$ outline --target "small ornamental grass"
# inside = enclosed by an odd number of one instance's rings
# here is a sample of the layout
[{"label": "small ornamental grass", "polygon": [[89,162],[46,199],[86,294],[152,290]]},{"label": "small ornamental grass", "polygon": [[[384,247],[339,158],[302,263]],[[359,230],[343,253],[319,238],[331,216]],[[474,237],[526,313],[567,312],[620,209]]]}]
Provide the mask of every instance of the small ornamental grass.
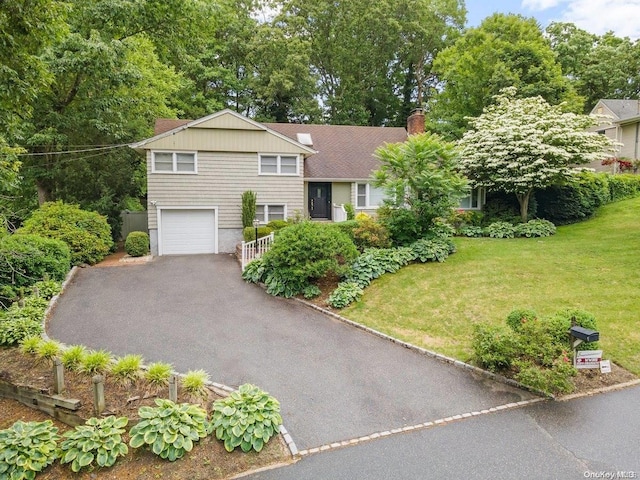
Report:
[{"label": "small ornamental grass", "polygon": [[154,362],[148,366],[147,370],[144,374],[145,380],[151,385],[157,388],[166,387],[169,383],[169,381],[173,368],[171,364],[162,362]]},{"label": "small ornamental grass", "polygon": [[93,467],[94,463],[100,467],[109,467],[115,464],[117,458],[128,454],[128,448],[122,437],[129,420],[125,417],[110,416],[102,419],[91,418],[86,421],[85,425],[79,426],[63,435],[64,439],[59,448],[60,464],[70,463],[72,472],[78,472],[85,467]]},{"label": "small ornamental grass", "polygon": [[84,361],[84,359],[87,354],[87,350],[84,346],[80,345],[75,345],[68,348],[62,352],[61,357],[61,361],[66,370],[73,371],[79,371]]},{"label": "small ornamental grass", "polygon": [[23,354],[28,355],[35,355],[39,347],[44,340],[39,336],[31,336],[33,337],[28,337],[22,340],[20,344],[20,349]]},{"label": "small ornamental grass", "polygon": [[215,433],[216,438],[223,441],[225,449],[230,452],[239,446],[244,453],[253,450],[260,452],[269,439],[277,433],[282,421],[279,402],[273,397],[254,385],[244,384],[226,398],[215,401],[212,408],[212,428]]},{"label": "small ornamental grass", "polygon": [[181,384],[183,389],[190,395],[197,398],[203,398],[207,396],[206,384],[209,380],[209,376],[207,372],[201,369],[199,370],[193,370],[186,373],[182,379]]},{"label": "small ornamental grass", "polygon": [[130,385],[136,382],[141,376],[141,368],[143,361],[142,355],[137,355],[129,354],[117,359],[115,363],[111,366],[110,373],[118,382],[126,385]]},{"label": "small ornamental grass", "polygon": [[38,360],[46,363],[52,366],[54,358],[59,356],[63,349],[62,345],[58,342],[54,340],[43,340],[38,346],[35,353]]},{"label": "small ornamental grass", "polygon": [[91,375],[98,374],[103,374],[109,371],[112,358],[111,353],[103,350],[96,351],[91,351],[86,353],[81,362],[79,372]]},{"label": "small ornamental grass", "polygon": [[169,400],[161,399],[155,399],[156,407],[143,406],[139,408],[138,413],[141,421],[130,429],[131,438],[129,444],[133,448],[139,448],[147,444],[153,453],[172,462],[183,457],[185,453],[192,450],[194,443],[210,434],[206,411],[201,406],[184,403],[179,405]]},{"label": "small ornamental grass", "polygon": [[41,471],[53,462],[57,456],[56,444],[59,439],[58,428],[54,426],[50,419],[43,422],[27,422],[17,421],[10,429],[0,430],[0,479],[20,480],[25,479],[31,480],[35,478],[37,473]]}]

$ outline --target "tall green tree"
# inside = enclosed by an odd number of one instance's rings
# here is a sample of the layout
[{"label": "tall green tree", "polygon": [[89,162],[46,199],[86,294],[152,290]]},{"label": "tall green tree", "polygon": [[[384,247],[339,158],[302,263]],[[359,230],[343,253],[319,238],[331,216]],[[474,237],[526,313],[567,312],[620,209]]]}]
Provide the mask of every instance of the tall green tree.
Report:
[{"label": "tall green tree", "polygon": [[381,167],[373,174],[376,186],[384,189],[387,196],[385,204],[391,208],[383,210],[382,218],[396,244],[408,244],[427,235],[433,227],[433,220],[437,217],[446,216],[467,193],[467,181],[459,171],[458,154],[455,144],[446,141],[436,134],[424,133],[410,136],[405,142],[388,144],[377,149],[374,155],[381,161]]},{"label": "tall green tree", "polygon": [[429,102],[428,120],[430,128],[452,137],[460,137],[468,126],[467,118],[479,116],[485,107],[493,102],[494,97],[505,87],[513,86],[517,88],[519,96],[524,97],[539,95],[553,105],[567,102],[564,108],[574,111],[582,110],[582,103],[569,81],[565,78],[552,50],[535,19],[511,14],[494,14],[484,20],[478,28],[471,28],[450,47],[441,52],[435,60],[433,68],[443,82],[443,90]]},{"label": "tall green tree", "polygon": [[570,23],[551,23],[546,30],[548,38],[566,77],[570,80],[579,94],[585,98],[584,111],[589,112],[601,98],[621,99],[636,98],[640,93],[640,42],[618,37],[611,32],[598,36],[589,33]]},{"label": "tall green tree", "polygon": [[519,202],[522,221],[527,222],[529,201],[534,190],[563,182],[577,171],[575,166],[604,159],[615,151],[613,141],[604,135],[586,130],[598,123],[595,117],[562,111],[562,107],[550,105],[541,97],[517,98],[515,87],[509,87],[495,97],[495,103],[486,107],[481,116],[471,120],[471,129],[465,133],[459,143],[461,148],[461,169],[473,186],[515,194]]}]

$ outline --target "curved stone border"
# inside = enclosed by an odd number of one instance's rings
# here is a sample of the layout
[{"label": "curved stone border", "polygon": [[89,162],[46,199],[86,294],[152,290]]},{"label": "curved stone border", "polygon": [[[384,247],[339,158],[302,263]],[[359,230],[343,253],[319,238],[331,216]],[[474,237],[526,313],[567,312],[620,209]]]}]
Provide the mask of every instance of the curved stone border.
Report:
[{"label": "curved stone border", "polygon": [[440,361],[472,372],[491,379],[535,394],[543,397],[555,399],[557,397],[522,384],[514,380],[453,358],[437,353],[398,339],[354,321],[348,319],[340,315],[299,298],[293,299],[301,303],[336,319],[344,323],[396,344],[420,354],[433,358]]},{"label": "curved stone border", "polygon": [[[46,331],[49,318],[57,303],[59,296],[62,295],[69,284],[73,279],[79,267],[74,266],[69,272],[62,284],[61,291],[51,299],[43,317],[42,325],[43,329],[42,338],[46,340],[51,340]],[[294,460],[299,457],[299,451],[294,441],[284,426],[285,425],[281,425],[279,431]],[[213,390],[213,391],[221,396],[227,396],[236,390],[229,386],[214,382],[209,381],[205,384]],[[178,372],[171,372],[183,378],[184,374]],[[63,348],[67,346],[63,344]],[[144,365],[142,368],[146,368]]]}]

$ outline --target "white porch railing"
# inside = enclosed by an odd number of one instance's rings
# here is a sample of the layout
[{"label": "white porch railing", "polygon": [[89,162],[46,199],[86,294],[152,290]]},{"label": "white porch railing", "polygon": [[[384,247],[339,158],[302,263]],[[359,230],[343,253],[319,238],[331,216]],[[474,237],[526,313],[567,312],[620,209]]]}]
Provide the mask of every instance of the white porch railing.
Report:
[{"label": "white porch railing", "polygon": [[272,232],[267,236],[259,238],[256,240],[248,242],[242,242],[242,257],[241,261],[242,271],[246,268],[247,264],[253,260],[259,258],[269,250],[274,240],[274,233]]}]

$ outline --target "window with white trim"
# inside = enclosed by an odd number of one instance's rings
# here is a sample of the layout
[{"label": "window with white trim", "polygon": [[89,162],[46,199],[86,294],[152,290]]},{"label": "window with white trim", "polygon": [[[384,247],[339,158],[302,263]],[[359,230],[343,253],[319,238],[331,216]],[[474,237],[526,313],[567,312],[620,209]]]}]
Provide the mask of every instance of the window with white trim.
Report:
[{"label": "window with white trim", "polygon": [[154,151],[152,154],[152,173],[185,173],[190,174],[197,173],[197,156],[195,152],[166,152]]},{"label": "window with white trim", "polygon": [[485,190],[480,188],[475,188],[471,190],[469,195],[461,199],[459,208],[467,210],[480,210],[482,207]]},{"label": "window with white trim", "polygon": [[290,175],[295,176],[299,175],[298,160],[298,156],[296,155],[259,154],[259,174],[264,175]]},{"label": "window with white trim", "polygon": [[385,193],[383,189],[375,187],[368,183],[358,183],[356,186],[356,204],[357,208],[376,208],[382,204],[385,197]]},{"label": "window with white trim", "polygon": [[259,221],[261,223],[265,224],[271,221],[276,220],[286,220],[286,205],[282,204],[260,204],[256,206],[256,217]]}]

